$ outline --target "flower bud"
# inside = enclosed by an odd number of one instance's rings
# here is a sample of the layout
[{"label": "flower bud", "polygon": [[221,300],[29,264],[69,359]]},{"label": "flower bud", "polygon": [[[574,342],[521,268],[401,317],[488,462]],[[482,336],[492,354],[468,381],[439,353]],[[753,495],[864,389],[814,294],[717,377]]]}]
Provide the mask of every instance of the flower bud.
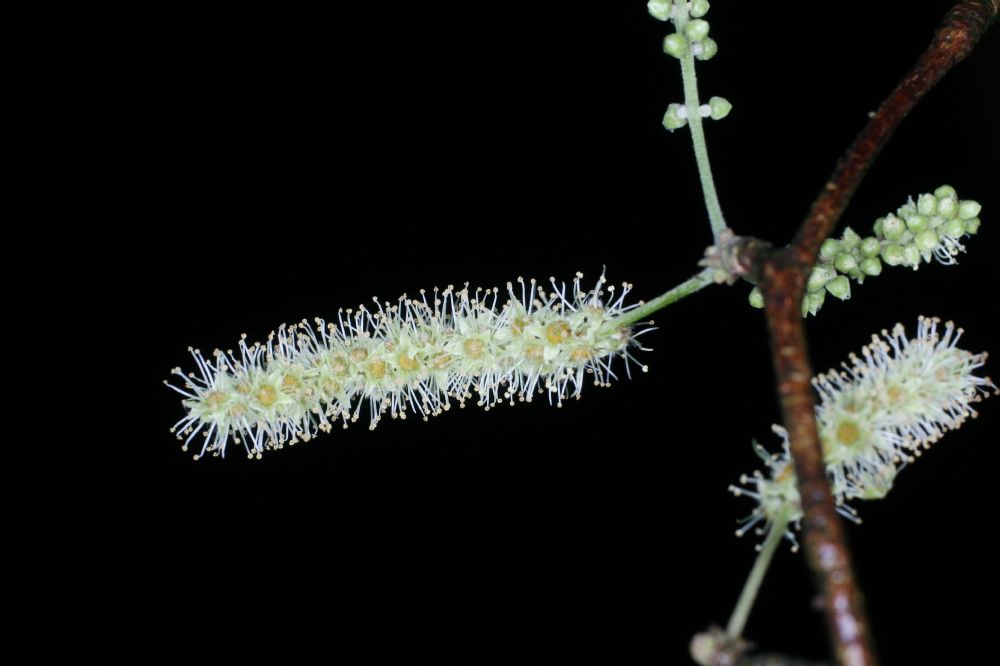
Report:
[{"label": "flower bud", "polygon": [[687,39],[682,35],[678,33],[674,33],[665,37],[663,41],[663,48],[664,52],[676,58],[680,58],[687,54],[689,49],[689,45]]},{"label": "flower bud", "polygon": [[807,293],[804,298],[804,303],[809,314],[816,315],[821,308],[825,299],[826,292],[823,290]]},{"label": "flower bud", "polygon": [[923,253],[931,253],[938,247],[939,243],[938,235],[932,230],[927,230],[922,232],[915,237],[915,243],[917,248]]},{"label": "flower bud", "polygon": [[841,300],[845,300],[850,298],[850,280],[845,276],[841,275],[828,282],[825,286],[827,291],[828,291],[834,296]]},{"label": "flower bud", "polygon": [[647,4],[647,9],[650,15],[661,21],[668,21],[671,17],[672,4],[670,0],[650,0]]},{"label": "flower bud", "polygon": [[981,206],[978,202],[971,200],[968,200],[960,202],[958,212],[959,218],[966,220],[974,218],[978,216],[981,210]]},{"label": "flower bud", "polygon": [[685,111],[685,107],[677,103],[671,103],[662,119],[663,126],[671,132],[677,129],[684,127],[687,123],[686,117],[682,117]]},{"label": "flower bud", "polygon": [[878,239],[874,237],[865,237],[859,245],[859,251],[863,257],[874,257],[878,255],[881,249],[881,245]]},{"label": "flower bud", "polygon": [[859,265],[859,269],[866,275],[871,276],[876,276],[880,274],[882,270],[881,262],[878,257],[869,257],[862,260]]},{"label": "flower bud", "polygon": [[692,51],[697,59],[705,61],[714,57],[718,52],[718,44],[710,37],[705,37],[702,41],[695,44]]},{"label": "flower bud", "polygon": [[937,200],[934,195],[929,193],[921,195],[918,199],[917,209],[920,214],[926,216],[932,216],[936,214],[937,210]]},{"label": "flower bud", "polygon": [[906,226],[909,231],[914,234],[918,234],[929,227],[929,221],[927,217],[919,214],[914,214],[906,218]]},{"label": "flower bud", "polygon": [[724,98],[716,96],[713,96],[709,101],[711,119],[715,120],[719,120],[726,117],[730,112],[732,108],[732,104]]},{"label": "flower bud", "polygon": [[854,255],[849,252],[844,252],[837,256],[834,263],[837,270],[842,273],[849,273],[858,267],[858,262]]},{"label": "flower bud", "polygon": [[883,219],[882,226],[882,235],[888,240],[899,240],[903,235],[906,230],[906,225],[904,221],[892,214],[890,214]]},{"label": "flower bud", "polygon": [[957,239],[964,235],[965,231],[965,225],[963,220],[957,218],[950,220],[942,227],[947,235]]},{"label": "flower bud", "polygon": [[822,289],[826,284],[837,276],[836,271],[828,266],[818,265],[813,268],[807,282],[807,291],[813,292]]},{"label": "flower bud", "polygon": [[905,259],[903,248],[895,244],[891,244],[883,248],[881,255],[883,261],[891,266],[901,265]]},{"label": "flower bud", "polygon": [[938,200],[949,197],[952,198],[957,199],[957,194],[956,190],[952,187],[948,185],[944,185],[937,188],[934,193],[935,196]]},{"label": "flower bud", "polygon": [[844,231],[841,238],[841,242],[844,248],[848,250],[855,248],[860,244],[861,238],[852,228],[848,227]]},{"label": "flower bud", "polygon": [[690,21],[684,28],[684,35],[692,42],[702,42],[708,35],[710,27],[708,22],[702,19],[698,18]]},{"label": "flower bud", "polygon": [[690,15],[695,18],[700,18],[707,14],[711,5],[708,0],[694,0],[691,4]]},{"label": "flower bud", "polygon": [[958,203],[955,197],[945,197],[938,200],[938,214],[946,219],[950,219],[954,217],[958,214]]},{"label": "flower bud", "polygon": [[820,250],[820,258],[826,261],[831,261],[835,259],[837,255],[841,253],[842,249],[841,243],[835,239],[829,238],[822,243]]},{"label": "flower bud", "polygon": [[750,305],[754,307],[759,309],[765,307],[764,298],[759,288],[755,286],[751,291],[749,295],[749,301]]}]

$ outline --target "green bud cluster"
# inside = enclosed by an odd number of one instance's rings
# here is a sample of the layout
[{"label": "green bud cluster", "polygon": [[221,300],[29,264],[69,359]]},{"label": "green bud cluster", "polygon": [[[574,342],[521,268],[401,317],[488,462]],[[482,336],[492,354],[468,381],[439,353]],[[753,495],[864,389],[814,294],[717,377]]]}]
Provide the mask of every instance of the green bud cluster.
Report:
[{"label": "green bud cluster", "polygon": [[[671,0],[649,0],[647,3],[647,8],[650,14],[655,18],[661,21],[667,21],[675,18],[677,10],[681,8],[674,6],[689,4],[685,2],[675,2]],[[707,0],[693,0],[690,4],[688,11],[689,16],[697,19],[705,16],[710,8],[710,2]]]},{"label": "green bud cluster", "polygon": [[[714,120],[719,120],[727,116],[732,108],[732,104],[724,98],[713,95],[708,104],[702,104],[698,109],[698,115],[703,118],[710,118]],[[671,132],[688,124],[688,110],[683,104],[671,103],[663,116],[662,125]]]},{"label": "green bud cluster", "polygon": [[[692,57],[701,60],[708,60],[718,52],[718,45],[709,36],[710,24],[701,17],[706,16],[711,4],[706,0],[695,0],[691,2],[673,2],[665,0],[649,0],[647,7],[650,14],[659,20],[672,22],[676,31],[663,38],[663,51],[670,56],[680,59]],[[732,108],[732,104],[724,98],[716,96],[710,99],[708,104],[701,104],[697,110],[699,117],[719,120],[727,116]],[[689,121],[688,111],[683,104],[671,103],[663,116],[662,123],[665,128],[672,132],[687,125]]]},{"label": "green bud cluster", "polygon": [[[966,250],[960,241],[963,237],[975,235],[979,230],[981,205],[973,200],[960,200],[953,187],[945,185],[930,193],[920,195],[915,202],[912,198],[895,212],[875,220],[872,235],[863,238],[848,226],[839,239],[829,238],[821,246],[817,262],[808,280],[802,307],[803,316],[816,314],[822,306],[828,293],[841,300],[849,299],[851,292],[850,278],[862,284],[865,278],[880,275],[884,265],[912,267],[915,271],[924,262],[935,260],[943,264],[956,264],[955,255]],[[750,293],[749,302],[754,307],[763,308],[763,296],[756,286]]]},{"label": "green bud cluster", "polygon": [[649,0],[646,5],[650,15],[661,21],[672,21],[677,31],[664,39],[663,46],[664,52],[676,58],[682,58],[690,54],[700,60],[709,60],[717,54],[719,45],[709,36],[710,24],[702,18],[708,13],[710,6],[709,0],[694,0],[690,2],[673,2],[669,0]]}]

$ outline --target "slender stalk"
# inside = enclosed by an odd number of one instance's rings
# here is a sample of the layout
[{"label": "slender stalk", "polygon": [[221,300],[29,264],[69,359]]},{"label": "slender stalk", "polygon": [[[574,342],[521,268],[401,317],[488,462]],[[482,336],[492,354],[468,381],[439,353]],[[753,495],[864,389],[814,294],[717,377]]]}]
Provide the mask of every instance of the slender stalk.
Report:
[{"label": "slender stalk", "polygon": [[[680,58],[687,119],[687,124],[690,129],[703,195],[708,213],[714,239],[718,240],[726,225],[714,183],[702,121],[699,111],[700,104],[694,58],[690,51]],[[683,27],[678,22],[678,29]]]},{"label": "slender stalk", "polygon": [[[699,113],[700,104],[694,58],[689,49],[680,59],[687,120],[687,124],[690,129],[703,195],[708,213],[714,239],[716,243],[726,226],[714,182],[701,117]],[[689,20],[688,8],[685,3],[676,7],[677,14],[673,21],[677,32],[682,34]]]},{"label": "slender stalk", "polygon": [[706,269],[663,294],[641,305],[613,321],[612,325],[616,327],[627,326],[642,320],[651,314],[685,297],[698,291],[708,285],[713,283],[713,277],[714,271]]},{"label": "slender stalk", "polygon": [[751,610],[769,565],[787,528],[788,520],[785,515],[781,515],[778,519],[774,520],[744,586],[737,603],[727,625],[726,632],[730,638],[736,639],[741,637]]}]

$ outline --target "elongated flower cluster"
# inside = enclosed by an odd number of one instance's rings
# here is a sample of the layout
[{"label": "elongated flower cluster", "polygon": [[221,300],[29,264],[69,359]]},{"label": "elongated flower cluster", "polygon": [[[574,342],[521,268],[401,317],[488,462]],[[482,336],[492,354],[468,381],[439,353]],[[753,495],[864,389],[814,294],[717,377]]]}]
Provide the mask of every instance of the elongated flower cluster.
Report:
[{"label": "elongated flower cluster", "polygon": [[191,349],[198,371],[185,376],[178,367],[172,373],[182,379],[181,385],[166,384],[182,395],[187,414],[174,427],[186,450],[199,432],[204,439],[196,458],[207,454],[224,455],[229,439],[242,444],[250,457],[260,457],[262,452],[309,439],[319,431],[330,431],[338,418],[345,426],[359,419],[363,404],[367,406],[372,429],[386,413],[395,419],[413,413],[426,419],[473,398],[487,409],[501,402],[530,401],[535,394],[544,393],[559,406],[567,396],[578,397],[587,379],[606,386],[615,376],[611,360],[620,355],[630,375],[631,347],[641,348],[635,339],[652,328],[636,331],[615,321],[637,306],[623,303],[632,286],[624,283],[619,293],[601,277],[592,291],[582,291],[578,273],[567,296],[567,286],[551,279],[552,291],[548,293],[533,280],[507,284],[508,301],[498,308],[499,289],[435,289],[430,297],[422,290],[416,300],[403,295],[394,303],[375,301],[376,308],[339,311],[335,324],[320,319],[280,328],[263,344],[240,340],[237,352],[216,350],[210,359]]},{"label": "elongated flower cluster", "polygon": [[[980,224],[981,204],[971,200],[959,200],[955,188],[945,185],[930,193],[920,195],[916,201],[911,199],[895,212],[875,221],[872,235],[863,238],[850,228],[846,228],[840,239],[827,239],[822,246],[817,263],[810,275],[802,308],[803,316],[816,314],[822,306],[828,293],[842,300],[850,299],[851,289],[849,278],[861,284],[866,278],[881,275],[883,263],[892,266],[907,266],[916,270],[924,262],[935,260],[946,265],[956,264],[956,255],[966,250],[961,239],[977,234]],[[755,287],[748,296],[752,306],[762,308],[764,304],[761,292]]]},{"label": "elongated flower cluster", "polygon": [[[991,380],[974,374],[986,361],[987,353],[973,354],[956,346],[963,331],[948,321],[940,331],[938,319],[920,317],[915,338],[908,338],[901,324],[877,337],[857,355],[852,354],[840,370],[817,375],[812,382],[819,395],[816,416],[827,472],[840,513],[856,521],[856,512],[845,502],[855,499],[880,499],[888,493],[901,469],[948,431],[960,427],[968,417],[978,415],[973,405],[996,389]],[[774,456],[755,443],[755,449],[768,467],[767,474],[759,472],[741,478],[742,487],[732,486],[730,491],[756,499],[758,505],[736,533],[741,535],[763,520],[765,529],[781,514],[795,523],[801,518],[802,510],[785,430],[775,425],[775,430],[784,440],[783,452]]]}]

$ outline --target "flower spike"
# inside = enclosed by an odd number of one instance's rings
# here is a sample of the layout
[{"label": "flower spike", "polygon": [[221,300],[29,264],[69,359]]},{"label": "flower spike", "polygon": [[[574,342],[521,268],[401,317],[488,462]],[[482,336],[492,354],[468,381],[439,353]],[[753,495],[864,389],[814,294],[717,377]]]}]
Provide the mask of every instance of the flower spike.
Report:
[{"label": "flower spike", "polygon": [[198,372],[185,375],[177,368],[172,373],[181,380],[168,386],[182,395],[187,414],[173,427],[185,450],[200,432],[203,439],[198,455],[224,455],[229,442],[242,443],[249,457],[260,457],[263,451],[310,440],[319,431],[330,431],[337,420],[346,425],[357,420],[366,405],[371,429],[386,415],[404,420],[411,413],[426,419],[472,399],[487,410],[502,402],[531,401],[536,394],[545,394],[549,402],[560,406],[566,397],[578,398],[587,380],[604,387],[617,377],[611,361],[620,356],[630,377],[634,349],[644,349],[636,340],[651,329],[616,325],[616,319],[638,306],[624,304],[632,285],[625,283],[618,292],[602,275],[590,291],[583,290],[579,273],[569,289],[551,278],[549,292],[532,280],[506,284],[507,302],[498,307],[500,289],[448,288],[412,299],[403,294],[395,303],[374,301],[374,306],[338,312],[335,323],[320,319],[280,328],[263,343],[248,344],[244,335],[235,351],[216,351],[208,358],[191,349]]},{"label": "flower spike", "polygon": [[[857,355],[852,353],[842,368],[817,375],[812,382],[819,395],[816,416],[828,476],[839,512],[852,521],[860,522],[848,501],[855,499],[880,499],[888,493],[899,472],[946,432],[957,428],[977,413],[973,405],[997,390],[991,379],[974,374],[985,364],[987,353],[973,354],[956,346],[963,332],[948,321],[941,330],[938,319],[919,317],[916,335],[910,339],[900,324],[876,337]],[[755,442],[754,449],[768,467],[767,474],[759,472],[740,478],[741,485],[729,487],[735,495],[752,497],[758,504],[737,532],[738,536],[763,521],[762,533],[781,516],[794,524],[802,517],[801,502],[788,448],[788,435],[782,427],[773,427],[783,440],[783,452],[773,456]]]}]

